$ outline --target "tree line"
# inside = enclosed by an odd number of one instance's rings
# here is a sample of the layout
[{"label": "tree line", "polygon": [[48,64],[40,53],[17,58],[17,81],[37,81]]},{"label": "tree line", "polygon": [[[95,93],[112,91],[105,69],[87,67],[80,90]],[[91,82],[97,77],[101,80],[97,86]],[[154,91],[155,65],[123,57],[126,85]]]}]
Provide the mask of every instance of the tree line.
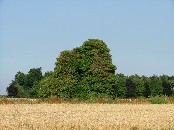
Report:
[{"label": "tree line", "polygon": [[123,74],[115,74],[116,66],[112,64],[112,57],[110,54],[110,50],[107,46],[106,43],[101,40],[95,39],[90,39],[85,41],[82,46],[69,50],[63,51],[57,59],[55,63],[55,67],[53,71],[42,74],[41,68],[31,68],[27,74],[19,71],[16,75],[14,79],[7,88],[7,92],[9,97],[28,98],[45,98],[49,97],[70,98],[88,99],[93,98],[130,98],[145,97],[161,95],[172,96],[174,95],[174,76],[163,75],[161,76],[154,75],[149,77],[145,76],[140,76],[136,74],[130,76],[126,76]]}]

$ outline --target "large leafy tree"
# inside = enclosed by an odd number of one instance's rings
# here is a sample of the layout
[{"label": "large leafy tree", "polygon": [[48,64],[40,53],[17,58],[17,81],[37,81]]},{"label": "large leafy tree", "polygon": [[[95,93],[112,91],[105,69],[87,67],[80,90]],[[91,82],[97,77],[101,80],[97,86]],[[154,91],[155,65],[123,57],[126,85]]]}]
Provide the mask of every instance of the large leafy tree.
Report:
[{"label": "large leafy tree", "polygon": [[[109,48],[107,46],[102,40],[94,39],[90,39],[86,41],[85,41],[82,46],[79,47],[69,51],[63,51],[60,55],[56,62],[56,66],[53,73],[48,77],[42,81],[41,80],[40,89],[45,93],[42,95],[42,92],[39,92],[41,97],[42,96],[52,96],[51,95],[50,91],[44,91],[45,90],[43,89],[49,90],[49,88],[53,88],[55,93],[54,94],[59,97],[74,98],[82,98],[87,99],[93,97],[112,97],[115,95],[114,92],[114,87],[116,82],[116,78],[115,74],[116,66],[112,64],[112,61]],[[51,79],[54,84],[54,87],[51,82],[50,84]]]}]

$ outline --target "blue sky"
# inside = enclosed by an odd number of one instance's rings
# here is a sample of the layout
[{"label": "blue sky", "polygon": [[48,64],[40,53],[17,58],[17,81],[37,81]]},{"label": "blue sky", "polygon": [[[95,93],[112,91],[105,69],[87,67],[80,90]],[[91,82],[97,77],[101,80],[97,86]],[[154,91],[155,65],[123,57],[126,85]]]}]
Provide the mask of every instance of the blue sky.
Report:
[{"label": "blue sky", "polygon": [[149,76],[155,74],[160,75],[165,74],[170,75],[174,75],[174,62],[173,58],[174,54],[174,0],[93,0],[88,0],[84,1],[80,0],[24,0],[0,0],[0,94],[5,94],[8,86],[14,78],[15,74],[19,71],[26,73],[32,68],[42,67],[43,72],[53,70],[54,68],[54,64],[61,51],[68,50],[81,45],[86,40],[90,38],[96,38],[101,39],[106,42],[111,51],[113,62],[117,67],[116,73],[123,73],[127,75],[137,74]]}]

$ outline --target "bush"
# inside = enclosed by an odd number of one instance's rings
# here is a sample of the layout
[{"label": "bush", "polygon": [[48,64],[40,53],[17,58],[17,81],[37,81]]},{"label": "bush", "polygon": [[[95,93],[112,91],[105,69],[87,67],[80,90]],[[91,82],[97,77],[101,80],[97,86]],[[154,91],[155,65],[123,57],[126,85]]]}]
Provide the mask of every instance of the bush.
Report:
[{"label": "bush", "polygon": [[169,102],[166,97],[162,96],[163,97],[157,96],[153,97],[151,97],[149,98],[149,102],[152,104],[165,104],[169,103]]}]

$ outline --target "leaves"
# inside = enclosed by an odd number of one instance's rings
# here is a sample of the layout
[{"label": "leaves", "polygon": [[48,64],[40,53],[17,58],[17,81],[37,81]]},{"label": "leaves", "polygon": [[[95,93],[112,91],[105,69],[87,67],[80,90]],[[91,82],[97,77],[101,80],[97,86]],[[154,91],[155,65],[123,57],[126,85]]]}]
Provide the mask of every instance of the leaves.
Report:
[{"label": "leaves", "polygon": [[[114,91],[113,86],[115,85],[116,77],[115,79],[115,74],[116,66],[112,64],[111,56],[109,53],[110,50],[108,49],[106,44],[101,40],[95,39],[89,39],[83,43],[83,45],[78,48],[75,48],[69,51],[65,51],[61,52],[61,53],[55,64],[56,66],[51,76],[57,84],[49,84],[47,83],[52,79],[48,78],[46,82],[45,79],[41,83],[41,89],[45,89],[48,91],[44,91],[48,94],[47,95],[51,96],[51,94],[48,88],[52,88],[52,86],[55,92],[56,91],[55,95],[59,97],[74,98],[87,98],[87,99],[94,95],[97,97],[108,96],[112,97]],[[45,94],[41,95],[45,97]],[[53,85],[55,86],[54,88]]]},{"label": "leaves", "polygon": [[41,70],[41,66],[40,68],[34,68],[30,69],[28,73],[26,74],[23,73],[19,71],[15,76],[14,82],[13,80],[9,87],[7,87],[7,92],[9,97],[18,97],[22,98],[27,97],[38,97],[37,90],[38,92],[38,85],[39,81],[43,78]]},{"label": "leaves", "polygon": [[16,75],[14,79],[7,89],[8,96],[13,97],[30,97],[34,98],[41,97],[49,97],[72,98],[88,99],[101,98],[113,98],[117,97],[124,98],[149,97],[150,96],[165,95],[169,96],[174,95],[174,76],[169,76],[165,75],[159,76],[154,75],[150,77],[134,75],[128,76],[124,76],[124,74],[115,74],[117,67],[112,64],[112,57],[110,54],[110,50],[107,46],[106,43],[101,40],[97,39],[89,39],[82,44],[82,46],[75,48],[71,50],[66,50],[61,52],[55,63],[55,67],[53,71],[47,72],[42,76],[41,68],[31,68],[27,74],[19,71]]}]

